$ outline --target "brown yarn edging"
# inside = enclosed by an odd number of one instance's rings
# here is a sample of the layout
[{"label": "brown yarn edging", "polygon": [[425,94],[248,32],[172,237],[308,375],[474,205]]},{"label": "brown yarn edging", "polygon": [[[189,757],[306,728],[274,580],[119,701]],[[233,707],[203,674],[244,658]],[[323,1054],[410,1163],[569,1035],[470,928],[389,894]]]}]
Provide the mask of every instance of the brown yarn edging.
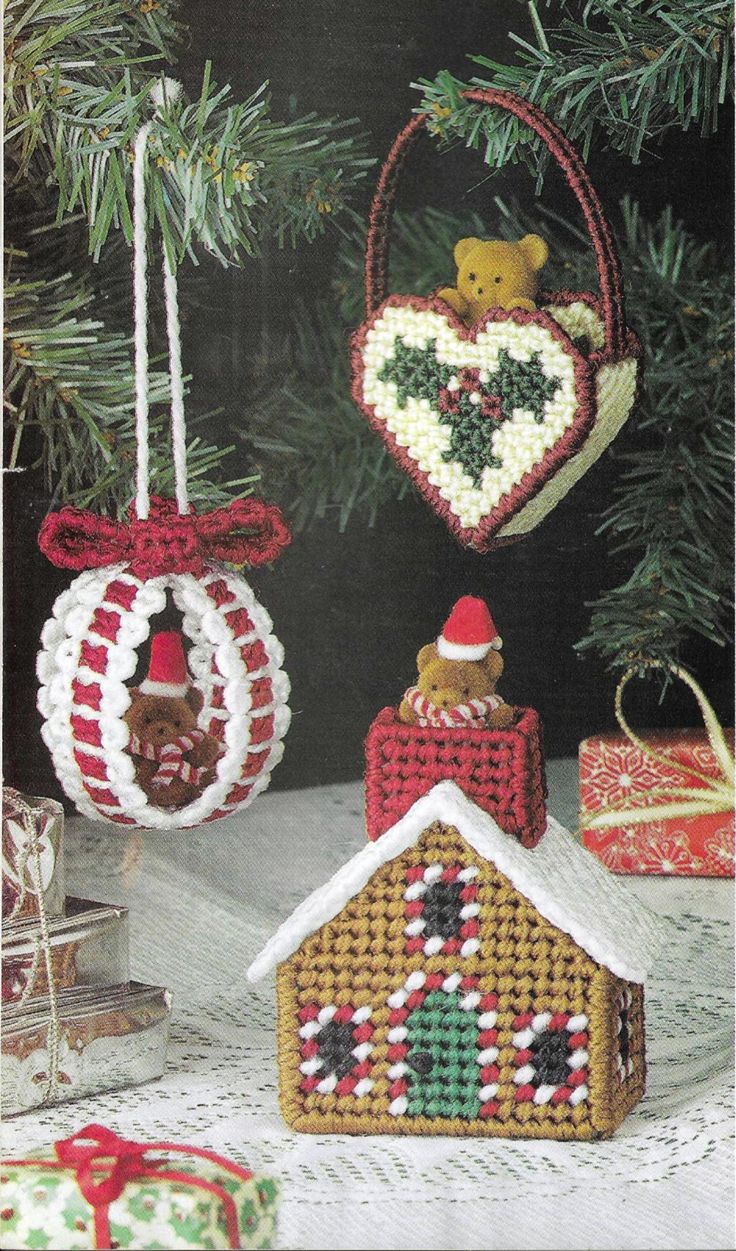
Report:
[{"label": "brown yarn edging", "polygon": [[[607,349],[619,356],[625,349],[626,327],[620,267],[611,232],[600,201],[581,157],[564,133],[538,108],[514,93],[495,89],[471,89],[460,94],[465,100],[508,111],[539,136],[562,171],[581,208],[595,253],[600,287]],[[400,177],[405,163],[431,115],[423,113],[415,115],[397,136],[381,169],[376,191],[370,208],[365,263],[366,316],[371,316],[386,298],[391,227]]]}]

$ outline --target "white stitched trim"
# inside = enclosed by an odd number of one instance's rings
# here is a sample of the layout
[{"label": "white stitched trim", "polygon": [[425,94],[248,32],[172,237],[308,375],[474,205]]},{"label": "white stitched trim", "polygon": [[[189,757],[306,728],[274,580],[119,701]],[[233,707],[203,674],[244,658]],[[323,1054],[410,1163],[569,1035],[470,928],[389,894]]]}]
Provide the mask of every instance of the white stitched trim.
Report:
[{"label": "white stitched trim", "polygon": [[[189,575],[168,575],[143,581],[130,575],[123,564],[81,574],[56,602],[53,617],[44,628],[37,665],[41,684],[38,703],[45,718],[42,734],[51,752],[63,788],[85,815],[105,819],[120,811],[141,825],[156,828],[179,828],[198,824],[218,809],[229,812],[245,807],[269,784],[270,772],[284,752],[281,740],[288,727],[288,679],[280,668],[284,651],[271,633],[271,622],[243,578],[212,565],[201,582]],[[183,617],[183,629],[193,643],[189,658],[192,671],[206,698],[199,726],[225,720],[224,751],[217,764],[215,781],[189,806],[171,814],[149,803],[135,780],[135,765],[126,750],[128,735],[122,717],[131,700],[125,684],[135,673],[138,650],[149,634],[150,618],[165,607],[165,590],[170,589]],[[248,673],[224,615],[243,608],[254,623],[253,638],[262,642],[270,662],[255,674]],[[82,772],[74,759],[74,748],[83,753],[104,758],[110,783],[85,779],[94,791],[110,789],[118,803],[96,805],[85,791]],[[250,791],[239,803],[227,803],[227,795],[241,780],[244,760],[251,750],[264,758],[260,773],[242,782]],[[73,714],[100,725],[102,745],[99,749],[74,740],[69,719]],[[89,629],[98,607],[117,613],[120,621],[115,643]],[[100,711],[73,702],[72,685],[75,677],[101,687]],[[101,676],[78,662],[83,641],[107,652],[107,672]],[[137,588],[137,594],[130,608],[108,602],[104,593],[113,580]],[[267,676],[272,681],[273,702],[251,711],[249,692],[253,682]],[[274,731],[268,740],[253,746],[249,741],[253,718],[274,717]],[[222,579],[235,598],[218,610],[204,588]],[[213,706],[214,688],[220,689],[223,707]],[[215,655],[221,674],[211,673],[211,656]]]},{"label": "white stitched trim", "polygon": [[540,1085],[536,1090],[532,1101],[537,1105],[545,1104],[549,1102],[558,1087],[554,1085]]},{"label": "white stitched trim", "polygon": [[485,1066],[494,1062],[498,1057],[498,1048],[494,1046],[483,1050],[476,1055],[476,1062],[481,1066]]}]

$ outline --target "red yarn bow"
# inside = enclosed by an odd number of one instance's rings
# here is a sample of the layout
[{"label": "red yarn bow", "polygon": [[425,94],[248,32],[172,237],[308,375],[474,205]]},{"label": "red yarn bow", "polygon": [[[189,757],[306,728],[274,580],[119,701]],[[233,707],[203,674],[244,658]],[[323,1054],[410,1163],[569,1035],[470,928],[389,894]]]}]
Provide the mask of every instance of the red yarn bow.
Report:
[{"label": "red yarn bow", "polygon": [[[109,1248],[111,1244],[109,1207],[122,1193],[128,1181],[139,1178],[153,1178],[194,1186],[215,1196],[222,1206],[231,1248],[240,1247],[239,1226],[237,1208],[232,1196],[220,1181],[209,1181],[193,1173],[173,1170],[165,1159],[150,1159],[151,1152],[182,1153],[211,1161],[244,1181],[250,1180],[253,1174],[207,1150],[170,1143],[143,1144],[123,1139],[110,1129],[97,1124],[90,1124],[71,1137],[55,1144],[57,1167],[73,1168],[82,1195],[94,1210],[95,1244],[96,1248]],[[7,1163],[39,1166],[39,1160],[27,1159]]]},{"label": "red yarn bow", "polygon": [[171,573],[189,573],[201,577],[208,559],[239,565],[256,566],[272,562],[291,541],[291,533],[278,507],[253,498],[233,501],[230,505],[201,515],[195,513],[179,514],[174,500],[152,496],[150,502],[150,516],[139,520],[131,504],[128,523],[120,522],[69,506],[46,516],[39,532],[39,546],[50,561],[59,567],[76,570],[102,567],[122,560],[128,561],[135,576],[146,578]]}]

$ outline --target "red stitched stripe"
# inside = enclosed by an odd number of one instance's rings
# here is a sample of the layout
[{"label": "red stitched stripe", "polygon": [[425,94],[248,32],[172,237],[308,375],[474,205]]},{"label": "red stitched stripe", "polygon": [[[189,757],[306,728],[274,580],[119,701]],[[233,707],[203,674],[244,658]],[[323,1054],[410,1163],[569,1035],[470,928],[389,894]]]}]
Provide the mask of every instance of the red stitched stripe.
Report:
[{"label": "red stitched stripe", "polygon": [[74,738],[79,742],[100,747],[102,746],[101,735],[101,730],[97,721],[77,715],[73,714],[70,719]]},{"label": "red stitched stripe", "polygon": [[138,593],[139,588],[135,585],[115,580],[109,584],[105,591],[104,596],[105,601],[119,605],[127,610],[130,609]]},{"label": "red stitched stripe", "polygon": [[121,614],[115,611],[109,611],[99,607],[95,611],[89,628],[89,632],[94,633],[106,638],[112,642],[116,641],[120,626],[121,620]]},{"label": "red stitched stripe", "polygon": [[254,746],[267,741],[271,738],[274,726],[274,714],[272,713],[262,717],[254,717],[251,723],[251,742]]},{"label": "red stitched stripe", "polygon": [[101,781],[107,781],[108,777],[106,763],[102,758],[88,755],[78,749],[74,749],[74,758],[80,770],[86,777]]},{"label": "red stitched stripe", "polygon": [[254,681],[251,686],[251,706],[253,710],[266,706],[272,701],[273,695],[272,683],[270,678],[262,678]]},{"label": "red stitched stripe", "polygon": [[228,587],[224,580],[218,580],[208,583],[206,590],[208,595],[216,604],[218,608],[227,603],[231,602],[235,599],[235,595]]},{"label": "red stitched stripe", "polygon": [[236,639],[254,630],[254,625],[245,608],[241,608],[225,613],[225,618]]},{"label": "red stitched stripe", "polygon": [[265,667],[268,663],[268,655],[264,643],[258,639],[257,641],[244,645],[241,649],[241,655],[246,668],[250,673]]},{"label": "red stitched stripe", "polygon": [[110,806],[120,808],[120,803],[117,797],[110,789],[101,789],[90,786],[85,779],[83,786],[97,807],[101,805]]},{"label": "red stitched stripe", "polygon": [[95,645],[84,639],[81,644],[80,655],[80,664],[101,675],[105,674],[107,668],[108,658],[108,653],[107,648],[103,645]]},{"label": "red stitched stripe", "polygon": [[79,679],[75,678],[73,682],[73,702],[78,705],[87,706],[95,710],[99,710],[101,702],[102,696],[101,688],[98,683],[83,683]]}]

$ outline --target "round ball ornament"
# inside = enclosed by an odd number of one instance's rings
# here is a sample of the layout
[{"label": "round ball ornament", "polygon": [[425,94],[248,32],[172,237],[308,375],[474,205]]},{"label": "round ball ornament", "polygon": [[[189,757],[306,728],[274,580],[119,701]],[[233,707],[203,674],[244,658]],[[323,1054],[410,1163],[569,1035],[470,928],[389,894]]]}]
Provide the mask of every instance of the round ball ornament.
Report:
[{"label": "round ball ornament", "polygon": [[[39,536],[40,548],[56,566],[84,570],[58,598],[42,633],[38,662],[39,708],[44,717],[43,735],[65,793],[85,815],[113,823],[165,829],[193,826],[241,811],[269,784],[270,773],[283,754],[282,740],[289,724],[289,680],[282,668],[283,649],[273,633],[271,620],[244,578],[226,565],[229,560],[254,566],[272,561],[289,541],[289,533],[277,507],[248,499],[202,516],[177,514],[174,501],[152,498],[149,518],[120,524],[71,507],[46,517]],[[187,661],[198,709],[193,739],[205,734],[220,750],[213,767],[203,772],[206,785],[195,775],[191,803],[172,807],[164,784],[156,803],[142,786],[127,717],[137,690],[131,686],[154,617],[166,610],[168,595],[181,616],[182,632],[190,644]],[[185,753],[174,745],[186,732],[159,753],[163,765],[173,757],[174,776],[187,770]],[[180,704],[182,693],[176,684],[154,683],[159,704]]]},{"label": "round ball ornament", "polygon": [[[174,830],[212,821],[243,809],[267,786],[289,724],[288,679],[282,668],[283,650],[272,631],[272,622],[237,567],[270,564],[291,540],[289,530],[277,506],[246,498],[199,516],[188,502],[183,378],[175,264],[164,248],[163,277],[170,372],[172,452],[175,500],[149,495],[149,394],[147,328],[147,260],[145,176],[153,118],[136,136],[133,167],[133,266],[135,345],[136,494],[126,523],[67,506],[45,518],[38,539],[42,551],[55,565],[80,573],[70,587],[60,595],[43,630],[37,667],[40,684],[38,704],[44,719],[43,734],[64,791],[87,817],[122,825]],[[154,618],[176,612],[181,629],[159,631]],[[151,635],[147,677],[136,685],[140,656]],[[179,87],[165,79],[160,89],[175,100]]]}]

